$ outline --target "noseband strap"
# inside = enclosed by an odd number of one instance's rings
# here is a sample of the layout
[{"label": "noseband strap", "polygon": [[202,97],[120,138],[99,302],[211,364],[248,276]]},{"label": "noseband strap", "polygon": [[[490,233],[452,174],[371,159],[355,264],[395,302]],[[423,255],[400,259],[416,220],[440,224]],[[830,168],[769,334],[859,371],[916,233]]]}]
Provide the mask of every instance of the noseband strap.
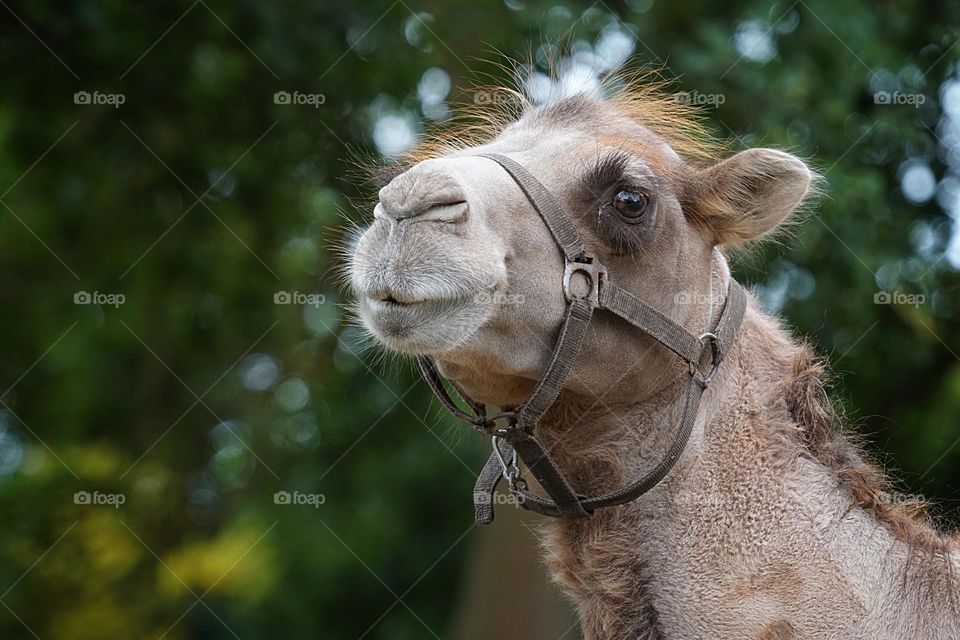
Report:
[{"label": "noseband strap", "polygon": [[[436,396],[454,416],[492,438],[493,450],[478,479],[474,489],[475,521],[484,525],[494,521],[493,496],[501,479],[505,479],[521,507],[549,517],[587,518],[597,509],[623,504],[639,497],[657,485],[678,461],[692,433],[702,396],[732,346],[746,310],[747,299],[744,289],[731,278],[721,315],[715,328],[698,336],[610,281],[605,268],[587,251],[571,219],[557,199],[520,164],[502,155],[482,154],[505,169],[516,182],[549,229],[564,258],[563,287],[567,308],[553,355],[531,395],[521,405],[488,416],[484,405],[475,401],[450,381],[455,394],[468,406],[473,415],[461,409],[446,388],[434,362],[425,356],[418,358],[421,373]],[[676,434],[666,454],[655,467],[623,488],[590,498],[576,493],[535,433],[539,421],[556,400],[569,377],[595,309],[607,310],[649,335],[687,363],[689,374],[682,417]],[[518,457],[550,498],[531,492],[517,464]],[[587,279],[587,291],[571,289],[572,278]]]}]

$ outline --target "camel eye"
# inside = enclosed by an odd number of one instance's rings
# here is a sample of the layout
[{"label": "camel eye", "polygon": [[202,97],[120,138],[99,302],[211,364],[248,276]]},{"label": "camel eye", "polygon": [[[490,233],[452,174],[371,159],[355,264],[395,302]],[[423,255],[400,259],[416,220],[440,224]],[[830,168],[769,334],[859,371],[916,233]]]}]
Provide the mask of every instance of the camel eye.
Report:
[{"label": "camel eye", "polygon": [[620,215],[625,221],[633,223],[638,222],[644,215],[647,211],[649,206],[649,199],[647,195],[638,192],[624,190],[617,193],[614,197],[612,202],[612,206]]}]

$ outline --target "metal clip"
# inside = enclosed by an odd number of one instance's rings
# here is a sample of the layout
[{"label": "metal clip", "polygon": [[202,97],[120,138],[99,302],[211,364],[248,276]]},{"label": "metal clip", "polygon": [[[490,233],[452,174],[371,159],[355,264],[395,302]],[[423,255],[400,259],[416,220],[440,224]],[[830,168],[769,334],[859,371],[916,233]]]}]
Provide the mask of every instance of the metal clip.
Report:
[{"label": "metal clip", "polygon": [[[607,274],[606,268],[591,255],[585,254],[581,260],[566,262],[563,279],[563,290],[567,302],[571,302],[575,299],[583,299],[589,302],[591,306],[595,308],[599,307],[599,299],[601,283]],[[577,272],[586,277],[589,289],[586,295],[582,296],[573,294],[570,288],[571,278]]]},{"label": "metal clip", "polygon": [[503,478],[507,480],[512,489],[515,487],[520,479],[520,470],[517,464],[517,455],[516,450],[511,448],[511,457],[509,463],[504,458],[498,444],[500,437],[494,435],[491,439],[494,452],[501,465],[503,472]]}]

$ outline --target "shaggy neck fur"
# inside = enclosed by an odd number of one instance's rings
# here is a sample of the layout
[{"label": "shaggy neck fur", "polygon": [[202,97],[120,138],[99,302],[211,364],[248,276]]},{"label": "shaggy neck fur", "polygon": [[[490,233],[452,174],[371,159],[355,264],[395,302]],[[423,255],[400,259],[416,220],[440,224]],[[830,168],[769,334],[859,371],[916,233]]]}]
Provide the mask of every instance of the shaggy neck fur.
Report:
[{"label": "shaggy neck fur", "polygon": [[[831,435],[813,433],[825,428],[811,402],[819,404],[820,369],[806,347],[795,344],[778,324],[751,304],[736,344],[703,400],[694,434],[677,467],[658,487],[632,504],[599,512],[590,520],[550,521],[544,525],[545,547],[553,575],[577,603],[587,638],[759,638],[959,638],[960,632],[956,572],[960,563],[951,543],[891,506],[880,510],[867,494],[881,492],[864,474],[877,473],[831,423]],[[603,405],[591,399],[563,396],[541,425],[543,438],[579,491],[591,494],[611,489],[643,473],[666,449],[680,418],[681,366],[677,383],[643,404]]]}]

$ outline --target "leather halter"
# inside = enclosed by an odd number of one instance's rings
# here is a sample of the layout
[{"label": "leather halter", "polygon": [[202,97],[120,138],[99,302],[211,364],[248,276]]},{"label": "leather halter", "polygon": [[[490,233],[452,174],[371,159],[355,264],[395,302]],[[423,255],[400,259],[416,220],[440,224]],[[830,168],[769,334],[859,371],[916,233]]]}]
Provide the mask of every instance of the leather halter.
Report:
[{"label": "leather halter", "polygon": [[[502,155],[482,154],[502,166],[517,183],[548,228],[564,257],[563,288],[567,307],[562,327],[549,364],[529,397],[520,405],[490,416],[484,405],[473,400],[454,383],[449,383],[474,414],[461,410],[445,388],[434,362],[425,356],[417,358],[422,374],[437,397],[454,416],[492,437],[493,451],[477,480],[474,492],[475,518],[482,525],[494,521],[494,492],[501,479],[505,479],[521,507],[546,516],[574,518],[589,517],[596,509],[623,504],[639,497],[657,485],[678,461],[692,432],[702,396],[733,343],[745,312],[747,294],[731,277],[725,303],[716,327],[697,336],[611,281],[604,266],[588,253],[573,223],[557,199],[520,164]],[[649,335],[684,360],[690,368],[681,424],[667,453],[653,469],[621,489],[590,498],[576,494],[534,431],[541,418],[556,400],[571,370],[595,309],[607,310]],[[550,498],[530,492],[517,464],[518,456]],[[574,291],[572,279],[586,279],[587,289]],[[501,419],[506,426],[497,427]]]}]

